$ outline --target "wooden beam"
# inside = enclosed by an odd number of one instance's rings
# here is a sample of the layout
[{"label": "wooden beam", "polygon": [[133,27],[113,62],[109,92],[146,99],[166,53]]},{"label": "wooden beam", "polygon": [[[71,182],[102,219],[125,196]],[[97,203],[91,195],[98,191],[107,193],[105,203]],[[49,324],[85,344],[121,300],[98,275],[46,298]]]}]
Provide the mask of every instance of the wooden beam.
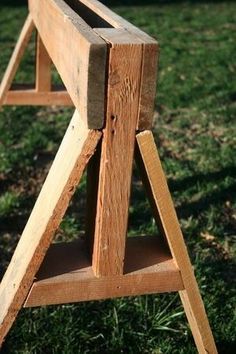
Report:
[{"label": "wooden beam", "polygon": [[110,43],[108,83],[106,124],[102,144],[99,184],[98,193],[99,197],[98,200],[93,253],[93,268],[96,276],[111,276],[123,274],[123,271],[129,204],[131,179],[135,138],[135,129],[138,117],[138,107],[140,88],[140,80],[142,61],[142,46],[140,41],[126,31],[113,29],[97,29],[98,33]]},{"label": "wooden beam", "polygon": [[137,134],[137,142],[143,162],[155,203],[155,208],[153,212],[159,215],[172,256],[180,270],[184,286],[184,290],[180,291],[182,301],[199,353],[217,353],[213,337],[198,287],[190,261],[187,250],[173,204],[166,180],[157,151],[153,136],[150,130]]},{"label": "wooden beam", "polygon": [[0,87],[0,107],[3,105],[8,91],[9,90],[19,65],[29,41],[32,34],[34,28],[34,24],[31,15],[29,14],[25,22],[14,50],[10,60],[6,71],[3,77]]},{"label": "wooden beam", "polygon": [[97,144],[101,136],[101,132],[89,130],[86,128],[77,111],[76,111],[70,123],[54,161],[34,207],[30,217],[21,237],[13,256],[0,285],[0,345],[11,326],[18,312],[22,306],[29,291],[35,276],[43,260],[47,250],[68,206],[70,200],[79,182],[85,167],[93,154]]},{"label": "wooden beam", "polygon": [[24,305],[25,307],[93,300],[152,293],[171,291],[177,291],[184,288],[179,271],[171,257],[169,251],[163,247],[157,237],[152,237],[144,236],[128,238],[125,269],[127,274],[120,276],[114,276],[98,278],[94,276],[89,258],[86,254],[86,245],[85,241],[79,240],[73,243],[62,243],[52,245],[49,250],[32,286]]},{"label": "wooden beam", "polygon": [[99,129],[103,127],[104,119],[105,85],[106,55],[107,44],[62,0],[29,0],[29,9],[35,24],[46,49],[59,73],[72,100],[75,106],[79,111],[82,119],[90,129]]},{"label": "wooden beam", "polygon": [[47,92],[51,91],[51,60],[43,43],[40,37],[39,33],[37,33],[36,46],[36,81],[35,88],[37,92]]},{"label": "wooden beam", "polygon": [[[127,31],[141,40],[143,44],[143,55],[142,72],[141,87],[139,109],[139,117],[137,127],[138,130],[150,129],[153,123],[154,103],[156,92],[157,68],[159,53],[159,46],[156,40],[120,16],[115,13],[103,4],[96,0],[88,0],[72,1],[70,0],[69,3],[77,3],[78,14],[80,11],[82,17],[84,12],[86,17],[85,17],[88,22],[89,18],[88,10],[90,10],[90,16],[93,22],[95,13],[100,18],[100,23],[102,20],[106,23],[101,25],[104,27],[112,26],[118,29],[126,29]],[[96,18],[95,24],[99,24],[99,20]],[[85,7],[87,7],[87,11],[85,11]]]},{"label": "wooden beam", "polygon": [[64,87],[54,87],[52,91],[42,92],[37,92],[33,85],[13,85],[11,89],[7,93],[5,98],[4,105],[29,105],[50,106],[54,105],[59,106],[73,106],[73,103],[68,93]]}]

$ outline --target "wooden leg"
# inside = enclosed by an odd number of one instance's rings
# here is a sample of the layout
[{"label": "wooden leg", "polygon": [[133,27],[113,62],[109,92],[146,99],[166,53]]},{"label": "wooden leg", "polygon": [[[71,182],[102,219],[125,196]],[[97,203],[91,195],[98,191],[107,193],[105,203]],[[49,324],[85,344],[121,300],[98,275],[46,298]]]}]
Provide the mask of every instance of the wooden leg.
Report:
[{"label": "wooden leg", "polygon": [[90,160],[87,167],[87,189],[86,212],[86,229],[85,233],[86,235],[86,239],[87,249],[91,258],[92,258],[94,238],[95,226],[96,215],[97,207],[98,187],[99,179],[100,161],[101,155],[101,143],[99,143],[97,147],[96,151]]},{"label": "wooden leg", "polygon": [[87,129],[76,111],[71,121],[45,182],[15,251],[9,266],[4,276],[0,285],[0,345],[11,326],[18,312],[22,306],[29,291],[35,276],[43,260],[54,234],[60,223],[67,208],[71,198],[86,166],[90,158],[93,154],[101,136],[101,132]]},{"label": "wooden leg", "polygon": [[146,173],[148,177],[150,187],[155,203],[154,213],[158,215],[162,224],[163,228],[172,256],[180,270],[185,290],[180,291],[181,298],[199,353],[206,353],[210,354],[217,353],[217,351],[202,300],[185,244],[168,187],[166,180],[157,151],[155,143],[151,131],[145,131],[137,135],[137,143]]},{"label": "wooden leg", "polygon": [[29,14],[22,29],[21,33],[13,53],[1,83],[0,88],[0,107],[4,102],[5,98],[8,91],[9,90],[15,75],[26,48],[27,46],[33,30],[34,28],[34,24],[30,14]]},{"label": "wooden leg", "polygon": [[37,92],[47,92],[51,91],[51,60],[43,43],[39,34],[37,32],[36,53],[36,81],[35,88]]}]

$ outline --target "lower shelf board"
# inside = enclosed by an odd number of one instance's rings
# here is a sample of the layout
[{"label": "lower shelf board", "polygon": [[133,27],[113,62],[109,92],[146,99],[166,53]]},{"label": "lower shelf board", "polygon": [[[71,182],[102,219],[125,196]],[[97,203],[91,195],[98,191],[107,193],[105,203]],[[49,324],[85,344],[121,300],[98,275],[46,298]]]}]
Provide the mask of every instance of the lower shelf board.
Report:
[{"label": "lower shelf board", "polygon": [[124,264],[124,275],[103,277],[99,278],[95,277],[92,268],[84,240],[79,240],[75,242],[52,244],[48,251],[29,293],[24,305],[26,307],[30,307],[53,304],[71,303],[82,301],[95,300],[118,297],[176,291],[183,290],[183,285],[180,272],[170,254],[169,250],[157,237],[142,236],[140,237],[129,237],[127,240],[125,261]]}]

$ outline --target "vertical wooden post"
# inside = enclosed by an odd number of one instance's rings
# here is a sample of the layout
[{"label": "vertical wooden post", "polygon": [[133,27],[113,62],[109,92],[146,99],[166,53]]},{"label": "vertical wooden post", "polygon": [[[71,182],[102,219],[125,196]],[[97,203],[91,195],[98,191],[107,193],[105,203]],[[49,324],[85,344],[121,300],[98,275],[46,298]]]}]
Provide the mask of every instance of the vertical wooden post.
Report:
[{"label": "vertical wooden post", "polygon": [[98,195],[99,195],[97,209],[93,255],[93,269],[96,276],[119,275],[123,273],[123,268],[128,217],[129,204],[133,157],[135,138],[135,134],[138,116],[142,59],[142,47],[141,42],[125,30],[109,29],[100,29],[96,31],[110,44],[108,83],[106,125],[103,138],[102,145]]},{"label": "vertical wooden post", "polygon": [[37,32],[36,45],[36,80],[35,87],[37,92],[46,92],[51,91],[51,60],[39,34]]},{"label": "vertical wooden post", "polygon": [[183,237],[166,180],[151,131],[145,131],[137,135],[137,140],[144,167],[147,175],[155,204],[154,213],[157,213],[161,221],[163,228],[172,256],[180,270],[185,290],[179,292],[192,332],[199,353],[206,354],[208,353],[213,354],[217,352],[213,337],[198,287]]}]

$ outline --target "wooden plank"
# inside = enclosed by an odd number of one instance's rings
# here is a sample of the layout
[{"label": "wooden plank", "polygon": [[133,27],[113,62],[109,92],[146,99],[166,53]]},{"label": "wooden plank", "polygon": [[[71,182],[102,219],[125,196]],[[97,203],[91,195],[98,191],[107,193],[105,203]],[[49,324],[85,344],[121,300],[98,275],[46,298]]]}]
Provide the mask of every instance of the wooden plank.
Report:
[{"label": "wooden plank", "polygon": [[39,34],[37,32],[36,55],[36,83],[35,87],[37,92],[46,92],[51,91],[51,60],[43,43],[41,39]]},{"label": "wooden plank", "polygon": [[76,0],[65,0],[65,1],[75,12],[81,16],[88,25],[93,28],[112,28],[113,26],[111,25],[96,13],[80,1]]},{"label": "wooden plank", "polygon": [[85,127],[83,122],[76,111],[71,121],[57,154],[41,191],[25,228],[13,256],[0,285],[0,345],[9,330],[29,291],[35,275],[38,270],[40,265],[51,242],[53,236],[61,221],[76,187],[79,182],[85,167],[93,153],[101,136],[101,132],[89,130]]},{"label": "wooden plank", "polygon": [[151,129],[153,124],[154,108],[156,92],[157,74],[157,69],[159,53],[159,47],[157,43],[147,43],[143,45],[143,52],[142,75],[141,90],[140,94],[139,111],[139,117],[138,121],[137,130],[141,131],[147,129]]},{"label": "wooden plank", "polygon": [[157,70],[158,57],[159,55],[159,46],[157,41],[150,36],[115,13],[103,4],[96,0],[87,0],[73,1],[69,0],[69,4],[77,2],[77,8],[80,12],[82,17],[85,12],[85,19],[89,22],[89,14],[82,6],[86,7],[91,10],[90,16],[93,22],[90,25],[99,23],[98,19],[94,24],[94,14],[101,18],[100,19],[104,21],[103,27],[113,26],[115,28],[125,29],[132,34],[141,40],[143,44],[143,58],[142,71],[141,90],[139,108],[139,116],[137,128],[139,130],[151,129],[153,121],[154,103],[156,92]]},{"label": "wooden plank", "polygon": [[9,63],[6,71],[3,77],[0,87],[0,108],[4,102],[8,91],[11,85],[24,53],[29,41],[32,34],[34,28],[34,24],[31,15],[29,14],[25,22],[14,50]]},{"label": "wooden plank", "polygon": [[33,85],[13,85],[11,89],[7,92],[5,100],[3,105],[29,105],[50,106],[54,105],[59,106],[73,106],[73,103],[67,91],[65,91],[64,87],[54,87],[52,91],[42,92],[37,92]]},{"label": "wooden plank", "polygon": [[[135,162],[139,172],[141,178],[142,184],[149,202],[150,204],[151,210],[157,211],[156,210],[156,201],[154,198],[148,175],[146,172],[145,166],[136,140],[135,151]],[[158,212],[154,212],[153,214],[159,233],[160,236],[163,242],[167,243],[165,236],[165,234],[161,220]]]},{"label": "wooden plank", "polygon": [[[115,28],[119,28],[128,30],[130,33],[134,34],[144,41],[155,44],[156,42],[153,38],[126,20],[117,14],[100,2],[96,0],[80,0],[79,2],[83,4],[94,13],[96,14],[102,19]],[[71,3],[70,2],[71,0],[67,2]]]},{"label": "wooden plank", "polygon": [[[145,236],[128,238],[126,256],[126,274],[122,276],[113,276],[98,278],[94,276],[89,258],[86,254],[86,242],[81,240],[73,243],[55,244],[51,246],[39,271],[34,282],[24,305],[25,307],[93,300],[141,294],[149,294],[158,292],[177,291],[184,288],[179,271],[166,248],[162,247],[157,237],[151,237]],[[56,261],[60,258],[60,262]]]},{"label": "wooden plank", "polygon": [[123,36],[115,29],[100,29],[98,33],[104,37],[110,44],[108,83],[106,125],[102,145],[100,170],[98,194],[99,196],[97,210],[93,255],[93,268],[96,276],[102,276],[121,275],[123,271],[125,248],[130,192],[134,145],[135,141],[135,131],[138,115],[138,107],[140,87],[140,79],[142,60],[142,46],[138,40],[125,31]]},{"label": "wooden plank", "polygon": [[91,260],[92,258],[93,248],[95,228],[95,224],[97,209],[98,192],[99,174],[100,169],[101,147],[101,142],[99,142],[96,151],[90,160],[87,167],[87,184],[86,207],[86,222],[85,231],[87,246],[87,250],[89,253]]},{"label": "wooden plank", "polygon": [[103,127],[104,121],[105,83],[106,55],[106,44],[70,7],[62,0],[29,0],[29,9],[41,38],[50,56],[60,75],[71,98],[76,108],[79,110],[81,117],[90,129],[99,129]]},{"label": "wooden plank", "polygon": [[217,353],[213,337],[198,287],[190,261],[181,230],[178,221],[166,180],[157,151],[153,136],[150,131],[146,131],[137,135],[137,141],[143,161],[155,202],[155,206],[154,213],[158,213],[160,219],[174,260],[180,270],[184,286],[184,290],[180,291],[180,294],[183,304],[199,353]]}]

